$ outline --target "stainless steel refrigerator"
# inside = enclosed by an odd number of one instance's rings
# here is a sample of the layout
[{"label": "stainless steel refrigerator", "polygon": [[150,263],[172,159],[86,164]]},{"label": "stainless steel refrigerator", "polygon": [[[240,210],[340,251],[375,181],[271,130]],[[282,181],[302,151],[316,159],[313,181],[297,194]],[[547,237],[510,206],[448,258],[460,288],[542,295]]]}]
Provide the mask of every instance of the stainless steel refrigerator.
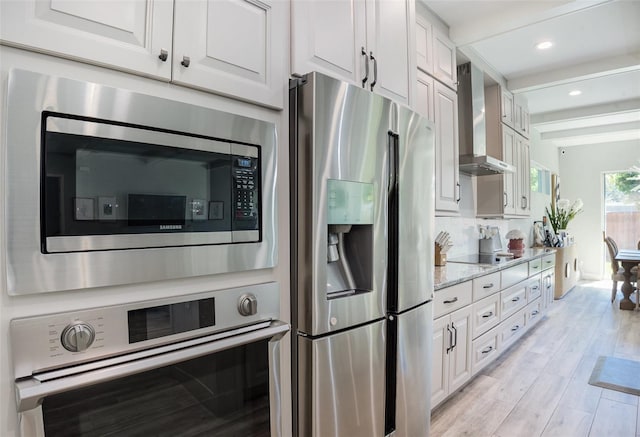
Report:
[{"label": "stainless steel refrigerator", "polygon": [[432,124],[417,114],[383,97],[318,73],[311,73],[290,83],[291,227],[292,319],[296,336],[293,340],[294,433],[301,437],[324,437],[427,436],[429,431],[432,326],[434,181],[434,137]]}]

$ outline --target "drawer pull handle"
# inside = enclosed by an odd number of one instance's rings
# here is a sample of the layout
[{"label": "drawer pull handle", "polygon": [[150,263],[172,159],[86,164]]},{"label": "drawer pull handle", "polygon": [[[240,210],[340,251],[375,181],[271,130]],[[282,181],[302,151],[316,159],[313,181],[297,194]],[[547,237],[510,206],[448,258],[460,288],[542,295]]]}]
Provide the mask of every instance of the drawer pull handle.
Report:
[{"label": "drawer pull handle", "polygon": [[454,299],[449,300],[445,300],[443,303],[447,304],[454,303],[458,301],[458,298],[456,297],[452,298]]},{"label": "drawer pull handle", "polygon": [[482,318],[488,318],[492,316],[493,316],[493,312],[491,311],[489,311],[489,312],[482,315]]},{"label": "drawer pull handle", "polygon": [[482,287],[485,289],[493,288],[494,286],[494,284],[492,283],[488,284],[487,284]]},{"label": "drawer pull handle", "polygon": [[532,265],[533,269],[537,269],[541,266],[535,265],[537,266],[533,266]]},{"label": "drawer pull handle", "polygon": [[510,301],[514,302],[518,302],[520,299],[520,297],[518,296],[516,297],[515,297]]},{"label": "drawer pull handle", "polygon": [[538,310],[534,310],[531,314],[533,316],[535,316],[539,314],[539,311]]},{"label": "drawer pull handle", "polygon": [[513,332],[518,331],[516,330],[520,329],[520,325],[516,325],[512,327],[511,330]]},{"label": "drawer pull handle", "polygon": [[492,351],[493,350],[493,346],[490,346],[486,348],[481,351],[482,354],[486,354]]},{"label": "drawer pull handle", "polygon": [[532,290],[538,290],[539,288],[537,285],[536,286],[532,286],[531,289]]}]

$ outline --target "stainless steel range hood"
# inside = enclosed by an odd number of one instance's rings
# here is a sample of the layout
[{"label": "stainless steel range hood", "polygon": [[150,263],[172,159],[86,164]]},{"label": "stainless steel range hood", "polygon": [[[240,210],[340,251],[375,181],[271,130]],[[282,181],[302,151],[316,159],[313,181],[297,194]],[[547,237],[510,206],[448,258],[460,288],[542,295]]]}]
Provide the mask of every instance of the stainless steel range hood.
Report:
[{"label": "stainless steel range hood", "polygon": [[487,142],[485,120],[484,78],[482,71],[470,63],[459,65],[457,71],[459,84],[458,85],[459,151],[459,171],[465,173],[477,176],[490,175],[515,172],[515,167],[494,157],[487,155]]}]

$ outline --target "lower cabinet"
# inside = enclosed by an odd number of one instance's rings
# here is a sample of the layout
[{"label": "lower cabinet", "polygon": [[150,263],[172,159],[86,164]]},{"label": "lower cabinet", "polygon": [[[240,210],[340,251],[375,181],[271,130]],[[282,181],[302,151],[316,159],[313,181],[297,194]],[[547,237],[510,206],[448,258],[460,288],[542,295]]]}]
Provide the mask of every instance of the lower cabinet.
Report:
[{"label": "lower cabinet", "polygon": [[434,320],[433,331],[432,400],[432,407],[444,399],[451,393],[459,388],[471,378],[471,345],[472,308],[470,305]]},{"label": "lower cabinet", "polygon": [[575,244],[564,247],[556,248],[555,279],[554,295],[557,300],[562,297],[575,286],[580,276],[579,267],[578,252]]},{"label": "lower cabinet", "polygon": [[434,408],[521,338],[526,331],[541,320],[554,297],[554,268],[555,254],[553,253],[511,267],[472,279],[437,291],[434,300],[433,349],[431,409]]},{"label": "lower cabinet", "polygon": [[499,327],[495,327],[474,340],[472,343],[472,375],[476,374],[492,361],[499,355],[498,344]]},{"label": "lower cabinet", "polygon": [[505,320],[499,325],[498,346],[499,350],[504,350],[510,346],[525,333],[526,321],[526,309],[522,309]]}]

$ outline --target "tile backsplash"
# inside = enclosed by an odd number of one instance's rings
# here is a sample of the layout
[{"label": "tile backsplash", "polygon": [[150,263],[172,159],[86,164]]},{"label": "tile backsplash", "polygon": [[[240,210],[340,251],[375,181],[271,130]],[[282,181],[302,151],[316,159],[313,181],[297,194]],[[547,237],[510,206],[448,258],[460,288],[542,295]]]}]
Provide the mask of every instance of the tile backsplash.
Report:
[{"label": "tile backsplash", "polygon": [[478,253],[479,249],[479,226],[495,226],[499,228],[502,241],[503,250],[507,250],[508,241],[505,237],[509,230],[514,229],[519,229],[529,236],[525,242],[526,247],[531,247],[532,237],[532,225],[533,221],[529,219],[506,220],[502,219],[482,219],[466,217],[435,217],[435,233],[434,238],[441,230],[449,233],[453,242],[453,246],[448,253],[448,258],[469,254]]}]

